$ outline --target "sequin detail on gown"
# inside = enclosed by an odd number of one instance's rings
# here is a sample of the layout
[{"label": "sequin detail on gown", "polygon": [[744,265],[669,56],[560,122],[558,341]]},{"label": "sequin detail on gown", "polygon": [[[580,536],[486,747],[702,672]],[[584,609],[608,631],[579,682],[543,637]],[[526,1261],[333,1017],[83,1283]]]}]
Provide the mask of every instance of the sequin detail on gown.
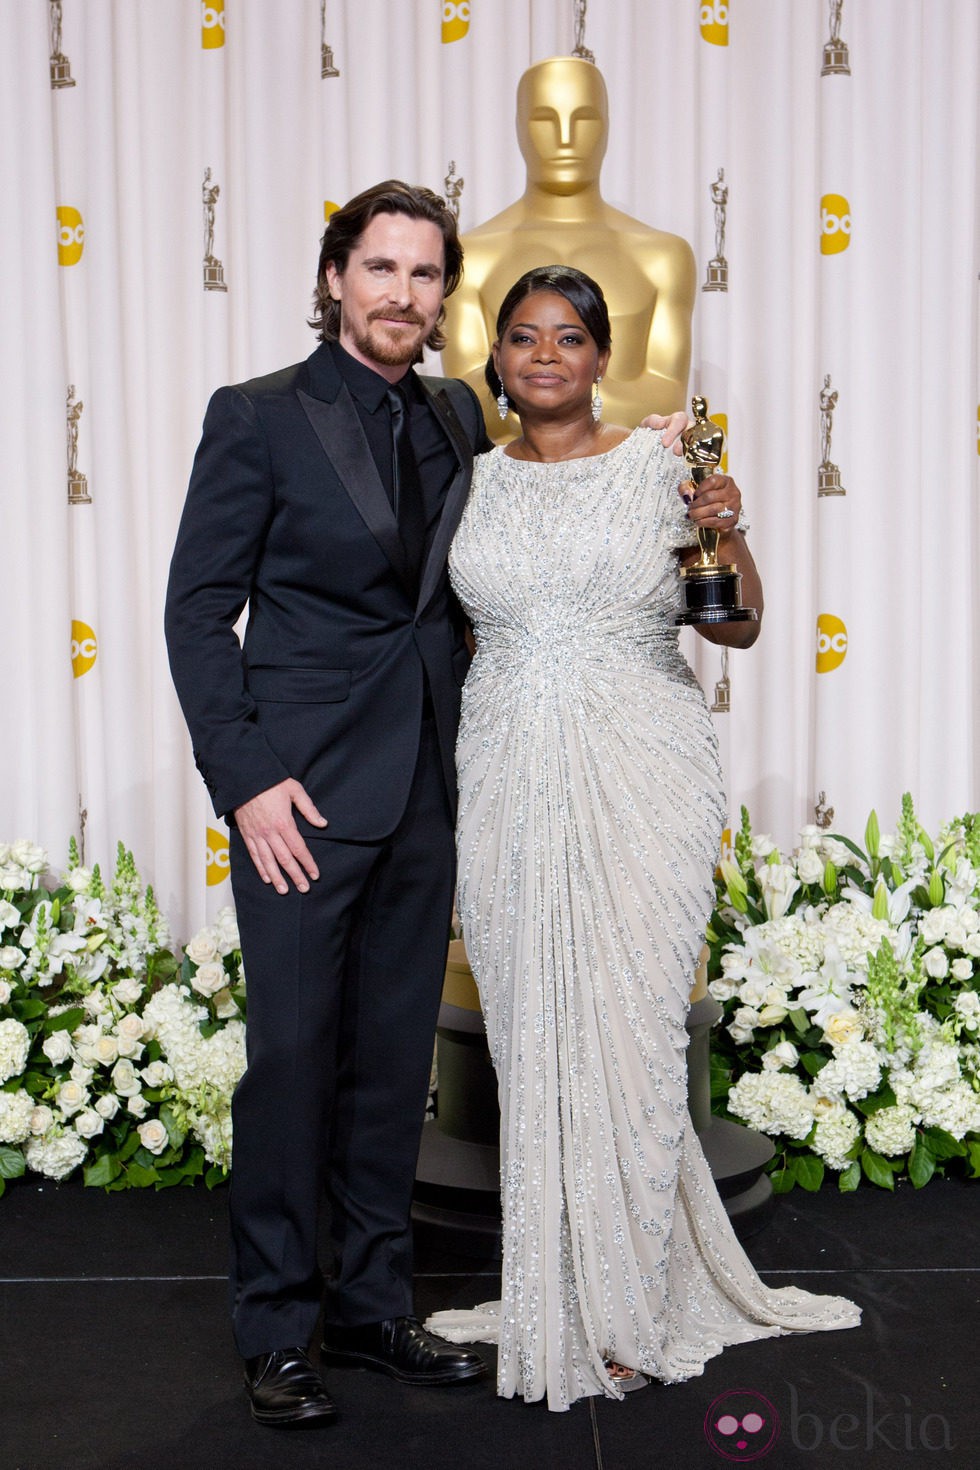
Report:
[{"label": "sequin detail on gown", "polygon": [[497,449],[477,460],[471,492],[450,556],[451,579],[476,631],[478,651],[466,682],[457,754],[460,787],[458,904],[467,952],[479,989],[501,1097],[502,1303],[436,1314],[428,1325],[450,1339],[498,1341],[498,1392],[563,1408],[586,1394],[620,1395],[602,1365],[609,1358],[667,1382],[688,1379],[727,1345],[780,1333],[855,1326],[860,1313],[849,1301],[763,1286],[734,1236],[687,1112],[685,1021],[697,957],[713,900],[711,879],[725,817],[716,739],[701,690],[679,648],[673,620],[680,596],[674,548],[693,539],[676,486],[686,470],[651,431],[638,430],[606,455],[550,465],[516,461]]}]

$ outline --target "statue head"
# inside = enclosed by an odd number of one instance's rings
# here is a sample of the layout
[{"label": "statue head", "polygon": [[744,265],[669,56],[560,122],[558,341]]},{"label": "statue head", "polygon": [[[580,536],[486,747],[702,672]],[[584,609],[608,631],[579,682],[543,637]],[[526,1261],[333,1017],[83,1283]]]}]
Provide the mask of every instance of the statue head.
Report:
[{"label": "statue head", "polygon": [[529,183],[554,194],[572,194],[597,181],[608,140],[608,100],[604,79],[596,66],[579,57],[565,56],[547,59],[529,68],[520,79],[517,96],[517,133]]}]

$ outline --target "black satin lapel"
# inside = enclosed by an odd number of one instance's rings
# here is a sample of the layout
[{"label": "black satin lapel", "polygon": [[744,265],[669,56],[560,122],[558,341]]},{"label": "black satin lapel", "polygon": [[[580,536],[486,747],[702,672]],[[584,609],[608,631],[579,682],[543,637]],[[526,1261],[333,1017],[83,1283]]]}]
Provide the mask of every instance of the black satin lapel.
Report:
[{"label": "black satin lapel", "polygon": [[345,385],[334,403],[318,399],[298,390],[297,396],[342,486],[409,593],[414,598],[417,586],[400,537],[394,513],[377,470],[359,419]]},{"label": "black satin lapel", "polygon": [[445,566],[451,542],[459,523],[466,501],[472,476],[473,450],[448,396],[444,390],[430,396],[430,402],[452,445],[458,461],[457,469],[448,488],[439,521],[431,542],[423,571],[419,592],[418,609],[423,608],[433,595]]}]

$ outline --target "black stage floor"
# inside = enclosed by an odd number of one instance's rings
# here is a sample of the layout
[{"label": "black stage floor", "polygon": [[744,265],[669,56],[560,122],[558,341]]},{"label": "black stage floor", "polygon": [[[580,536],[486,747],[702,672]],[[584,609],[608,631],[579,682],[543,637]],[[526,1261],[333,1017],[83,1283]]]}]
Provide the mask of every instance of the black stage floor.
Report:
[{"label": "black stage floor", "polygon": [[[443,1391],[404,1387],[374,1374],[330,1372],[326,1380],[343,1416],[333,1427],[295,1434],[257,1428],[250,1419],[225,1318],[225,1193],[185,1189],[116,1195],[32,1180],[15,1184],[0,1202],[0,1465],[3,1470],[298,1470],[485,1470],[524,1465],[545,1470],[670,1470],[739,1464],[820,1468],[936,1465],[965,1470],[980,1466],[980,1185],[934,1180],[922,1191],[795,1194],[778,1200],[769,1223],[748,1242],[749,1253],[767,1281],[849,1295],[864,1308],[864,1324],[856,1331],[772,1340],[731,1349],[708,1364],[704,1376],[677,1387],[651,1386],[617,1402],[585,1400],[563,1414],[494,1397],[491,1381]],[[493,1263],[451,1256],[445,1247],[420,1237],[417,1253],[419,1313],[496,1296]],[[754,1451],[765,1436],[721,1453],[706,1438],[705,1421],[713,1402],[739,1391],[744,1409],[768,1400],[780,1419],[779,1440],[762,1456]]]}]

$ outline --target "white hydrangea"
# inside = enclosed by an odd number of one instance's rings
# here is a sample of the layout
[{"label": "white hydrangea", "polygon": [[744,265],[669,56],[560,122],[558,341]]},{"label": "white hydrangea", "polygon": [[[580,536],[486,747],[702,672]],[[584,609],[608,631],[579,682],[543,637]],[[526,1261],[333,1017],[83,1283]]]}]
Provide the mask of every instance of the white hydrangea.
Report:
[{"label": "white hydrangea", "polygon": [[11,1144],[21,1144],[30,1136],[32,1119],[35,1107],[34,1099],[22,1088],[14,1092],[0,1092],[0,1142]]},{"label": "white hydrangea", "polygon": [[876,1089],[881,1079],[881,1062],[877,1051],[872,1043],[858,1039],[847,1041],[837,1048],[833,1057],[821,1070],[818,1078],[821,1089],[832,1095],[845,1096],[853,1101],[861,1099]]},{"label": "white hydrangea", "polygon": [[14,1018],[0,1019],[0,1084],[22,1073],[26,1065],[30,1046],[30,1037],[26,1028]]},{"label": "white hydrangea", "polygon": [[877,1152],[888,1157],[902,1156],[910,1151],[915,1141],[915,1128],[916,1114],[913,1108],[905,1103],[883,1107],[866,1119],[864,1127],[865,1139],[869,1146]]},{"label": "white hydrangea", "polygon": [[731,1088],[728,1100],[729,1110],[760,1132],[784,1134],[795,1139],[805,1139],[813,1124],[814,1113],[806,1088],[797,1077],[781,1071],[769,1071],[762,1073],[745,1073]]},{"label": "white hydrangea", "polygon": [[811,1146],[813,1151],[822,1158],[828,1167],[839,1172],[848,1167],[850,1160],[847,1156],[860,1134],[861,1128],[860,1122],[853,1112],[842,1105],[829,1114],[818,1119]]},{"label": "white hydrangea", "polygon": [[34,1171],[55,1180],[65,1179],[86,1158],[89,1143],[72,1128],[67,1129],[56,1126],[43,1136],[31,1138],[24,1146],[24,1155],[27,1166]]}]

